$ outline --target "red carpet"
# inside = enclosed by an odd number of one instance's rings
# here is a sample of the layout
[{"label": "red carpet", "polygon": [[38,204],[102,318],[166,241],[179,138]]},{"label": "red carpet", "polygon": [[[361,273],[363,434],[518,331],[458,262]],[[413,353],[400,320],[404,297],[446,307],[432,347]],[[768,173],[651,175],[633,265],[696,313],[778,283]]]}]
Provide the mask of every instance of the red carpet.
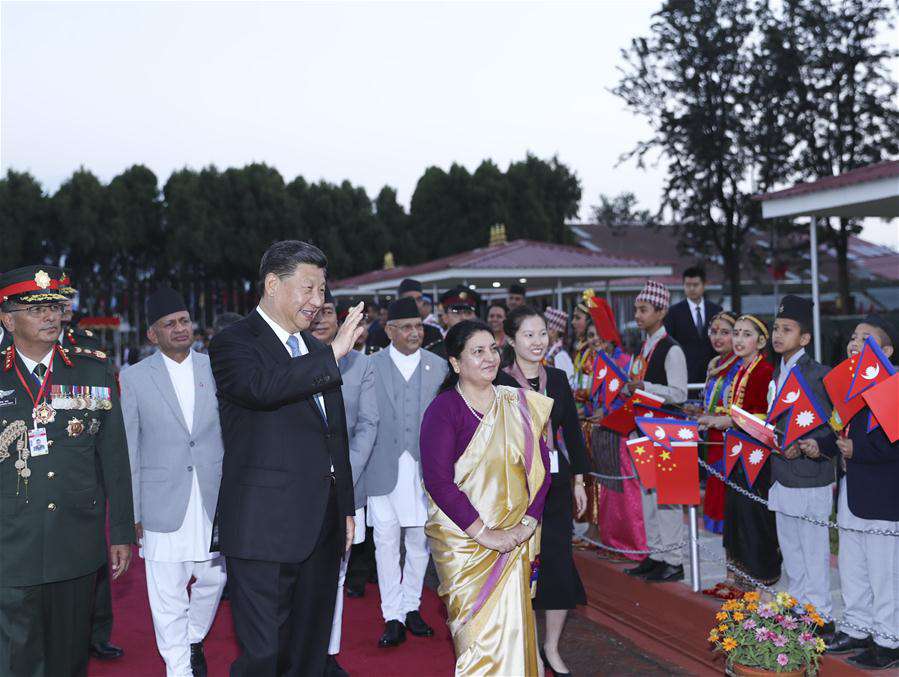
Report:
[{"label": "red carpet", "polygon": [[[444,623],[444,609],[436,594],[426,587],[423,593],[421,609],[423,617],[436,630],[433,638],[418,638],[408,635],[405,643],[394,649],[379,649],[376,643],[383,629],[377,585],[369,585],[362,599],[345,599],[341,653],[338,658],[342,666],[353,675],[439,676],[452,674],[454,663],[453,648],[449,632]],[[146,589],[143,560],[138,557],[135,548],[132,566],[122,579],[112,582],[114,621],[112,642],[126,650],[122,659],[107,662],[92,660],[89,671],[90,677],[156,677],[165,674],[164,664],[157,651]],[[220,606],[215,622],[205,642],[205,650],[210,677],[228,676],[228,668],[238,652],[229,603],[225,600]]]}]

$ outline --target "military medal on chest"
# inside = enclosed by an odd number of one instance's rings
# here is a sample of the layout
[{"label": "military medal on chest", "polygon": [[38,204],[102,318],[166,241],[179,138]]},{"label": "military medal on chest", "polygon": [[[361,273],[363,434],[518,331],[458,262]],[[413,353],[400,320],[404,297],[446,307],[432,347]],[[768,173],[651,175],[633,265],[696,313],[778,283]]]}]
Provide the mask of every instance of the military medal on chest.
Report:
[{"label": "military medal on chest", "polygon": [[39,402],[34,408],[32,414],[35,424],[44,426],[54,421],[56,416],[56,412],[54,408],[45,402]]}]

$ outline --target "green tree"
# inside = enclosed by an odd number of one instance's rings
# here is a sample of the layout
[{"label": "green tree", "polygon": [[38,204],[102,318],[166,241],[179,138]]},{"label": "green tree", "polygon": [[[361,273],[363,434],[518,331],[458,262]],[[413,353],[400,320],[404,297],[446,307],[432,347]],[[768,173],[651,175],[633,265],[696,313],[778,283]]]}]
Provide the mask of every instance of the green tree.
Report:
[{"label": "green tree", "polygon": [[49,258],[55,262],[58,258],[60,253],[49,240],[50,228],[50,217],[49,198],[45,195],[41,186],[29,173],[8,170],[6,176],[0,179],[0,270],[8,270],[22,265],[28,262],[40,262]]},{"label": "green tree", "polygon": [[593,218],[597,223],[607,225],[616,233],[624,232],[626,226],[640,225],[647,226],[651,224],[653,219],[649,210],[638,208],[638,202],[636,196],[630,192],[624,192],[612,197],[600,193],[599,203],[591,208]]}]

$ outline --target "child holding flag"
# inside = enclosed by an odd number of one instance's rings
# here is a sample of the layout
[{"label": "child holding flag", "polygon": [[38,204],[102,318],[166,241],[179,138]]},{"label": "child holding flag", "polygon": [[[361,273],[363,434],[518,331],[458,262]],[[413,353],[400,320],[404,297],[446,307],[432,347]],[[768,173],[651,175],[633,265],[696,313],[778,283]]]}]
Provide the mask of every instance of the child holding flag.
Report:
[{"label": "child holding flag", "polygon": [[[771,458],[773,483],[769,495],[769,509],[775,513],[777,530],[789,591],[801,604],[812,603],[823,616],[829,617],[832,613],[830,585],[830,553],[828,528],[800,518],[806,516],[824,521],[829,520],[832,511],[835,470],[831,451],[835,438],[829,426],[824,425],[830,416],[829,403],[822,380],[829,370],[804,351],[812,339],[812,302],[794,295],[785,295],[782,300],[774,324],[772,343],[775,353],[780,356],[769,390],[769,419],[777,418],[777,428],[784,436],[785,449]],[[795,366],[801,378],[787,388],[783,388]],[[833,623],[829,622],[820,630],[826,641],[834,631]],[[797,403],[786,410],[782,406],[792,402]]]},{"label": "child holding flag", "polygon": [[[854,529],[899,531],[899,442],[890,442],[881,426],[867,433],[870,409],[864,407],[852,417],[847,426],[847,434],[835,441],[844,460],[846,474],[841,483],[838,502],[838,525]],[[839,570],[845,620],[860,627],[871,627],[886,634],[899,635],[899,537],[840,531]],[[872,637],[844,625],[828,644],[827,652],[841,654],[864,649],[848,660],[865,668],[886,669],[899,664],[899,642],[879,635]],[[855,328],[847,347],[849,357],[858,356],[867,338],[871,337],[887,358],[891,358],[899,334],[887,320],[878,316],[869,316]]]},{"label": "child holding flag", "polygon": [[[725,495],[723,544],[729,561],[741,570],[765,584],[774,584],[780,577],[781,556],[779,552],[775,521],[771,513],[764,505],[745,496],[728,486]],[[730,414],[733,407],[738,407],[759,418],[764,418],[767,408],[767,392],[773,371],[771,363],[765,359],[764,350],[769,337],[768,329],[764,322],[752,315],[741,315],[734,324],[732,342],[734,352],[740,360],[740,367],[732,382],[725,401],[726,415],[708,415],[699,418],[700,426],[710,429],[727,430],[735,427]],[[729,478],[735,484],[761,498],[767,499],[771,483],[771,467],[768,462],[759,470],[754,482],[750,482],[742,464],[737,462]],[[736,576],[737,584],[745,588],[750,585]]]}]

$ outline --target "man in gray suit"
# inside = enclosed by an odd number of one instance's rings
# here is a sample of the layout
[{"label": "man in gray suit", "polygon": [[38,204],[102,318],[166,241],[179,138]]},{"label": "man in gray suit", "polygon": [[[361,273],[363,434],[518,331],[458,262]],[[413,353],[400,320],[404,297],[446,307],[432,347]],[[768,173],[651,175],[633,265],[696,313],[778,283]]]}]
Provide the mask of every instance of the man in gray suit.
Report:
[{"label": "man in gray suit", "polygon": [[[337,361],[342,380],[341,391],[344,400],[356,512],[355,518],[356,528],[353,544],[361,544],[365,538],[364,520],[365,492],[361,476],[373,448],[377,432],[378,418],[374,372],[369,357],[360,351],[352,350]],[[326,677],[343,677],[347,675],[335,658],[340,650],[344,586],[349,558],[345,556],[341,561],[335,607],[325,673]],[[312,335],[326,345],[330,345],[337,333],[339,324],[335,301],[330,289],[326,287],[324,303],[310,328]]]},{"label": "man in gray suit", "polygon": [[[214,619],[226,577],[223,556],[209,551],[224,454],[215,385],[208,356],[192,350],[192,322],[181,295],[170,288],[160,288],[147,300],[148,338],[160,351],[121,372],[122,404],[131,463],[137,535],[146,564],[147,587],[158,649],[166,664],[168,677],[207,675],[202,643]],[[195,578],[189,597],[187,587],[191,578]]]},{"label": "man in gray suit", "polygon": [[[379,418],[377,441],[363,475],[367,495],[368,521],[373,527],[378,579],[385,630],[379,641],[379,647],[394,647],[404,641],[406,629],[416,636],[431,636],[433,632],[420,616],[419,609],[422,587],[429,556],[424,529],[427,513],[426,495],[421,481],[419,435],[423,413],[437,393],[447,371],[447,361],[421,348],[424,333],[422,321],[414,299],[402,298],[389,305],[386,330],[391,342],[388,348],[370,356],[374,366]],[[400,567],[400,536],[406,549],[402,571]]]}]

